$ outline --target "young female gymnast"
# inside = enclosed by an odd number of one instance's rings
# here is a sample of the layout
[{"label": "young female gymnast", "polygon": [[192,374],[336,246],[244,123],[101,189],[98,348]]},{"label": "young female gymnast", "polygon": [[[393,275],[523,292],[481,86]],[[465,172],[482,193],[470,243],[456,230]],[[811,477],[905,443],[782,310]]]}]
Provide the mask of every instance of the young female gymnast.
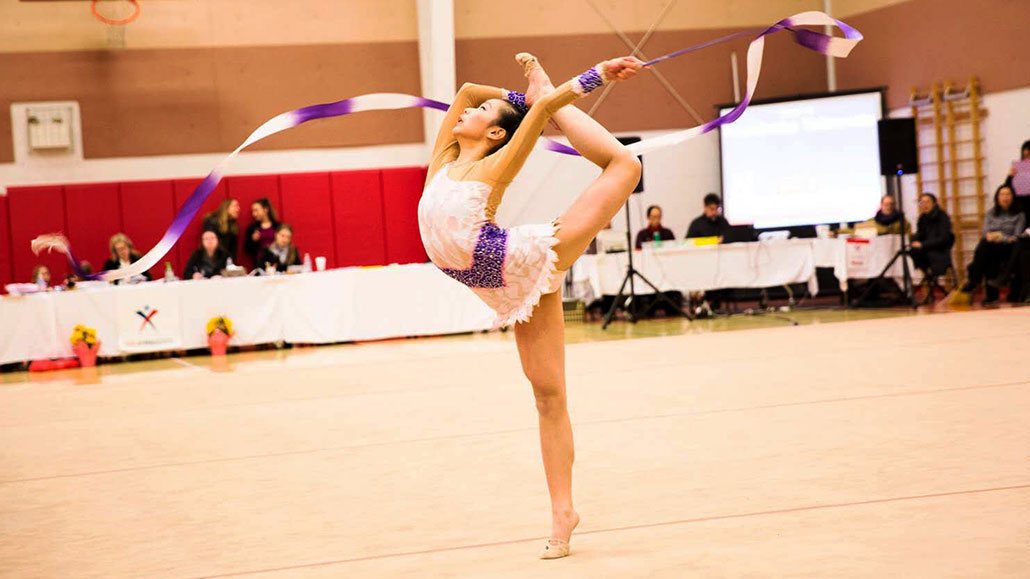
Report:
[{"label": "young female gymnast", "polygon": [[[516,56],[530,82],[526,96],[501,89],[465,83],[447,112],[436,141],[425,187],[418,209],[420,233],[429,257],[443,272],[466,285],[498,313],[498,325],[513,325],[522,368],[532,385],[538,411],[542,454],[552,507],[551,537],[540,556],[546,560],[569,555],[569,539],[579,520],[572,501],[573,434],[567,409],[564,367],[564,324],[560,288],[566,271],[627,199],[640,178],[641,164],[605,128],[569,103],[608,82],[632,78],[643,65],[637,58],[626,57],[603,62],[555,89],[534,56],[523,53]],[[553,223],[501,228],[493,221],[503,193],[524,164],[548,120],[555,121],[581,155],[602,169],[601,174],[583,191],[568,210]],[[521,111],[530,104],[524,119]]]}]

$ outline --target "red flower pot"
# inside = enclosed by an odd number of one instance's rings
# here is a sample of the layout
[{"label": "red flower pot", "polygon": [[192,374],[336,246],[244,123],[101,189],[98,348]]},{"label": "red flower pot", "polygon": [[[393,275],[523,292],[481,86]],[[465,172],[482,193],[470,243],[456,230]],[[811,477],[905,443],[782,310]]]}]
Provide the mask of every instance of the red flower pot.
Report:
[{"label": "red flower pot", "polygon": [[78,341],[73,346],[73,350],[78,358],[81,366],[84,367],[92,367],[96,365],[97,355],[100,345],[100,341],[97,341],[93,346],[89,346],[85,341]]},{"label": "red flower pot", "polygon": [[208,339],[209,347],[213,356],[222,356],[226,355],[227,346],[228,342],[231,337],[219,329],[217,329],[210,334]]}]

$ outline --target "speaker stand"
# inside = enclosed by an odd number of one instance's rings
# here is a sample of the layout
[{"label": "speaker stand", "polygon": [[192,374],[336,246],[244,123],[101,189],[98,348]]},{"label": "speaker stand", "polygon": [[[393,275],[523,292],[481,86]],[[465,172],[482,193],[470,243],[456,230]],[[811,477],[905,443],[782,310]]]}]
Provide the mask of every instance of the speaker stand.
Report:
[{"label": "speaker stand", "polygon": [[888,273],[898,259],[902,259],[902,290],[905,302],[909,303],[913,309],[917,309],[919,304],[916,299],[911,274],[909,267],[910,249],[907,240],[907,223],[904,211],[903,197],[900,177],[902,169],[899,164],[898,170],[893,176],[894,190],[896,194],[901,226],[900,238],[901,242],[900,248],[892,257],[877,277],[871,280],[862,294],[852,305],[858,306],[862,304],[874,288],[878,287],[888,277]]}]

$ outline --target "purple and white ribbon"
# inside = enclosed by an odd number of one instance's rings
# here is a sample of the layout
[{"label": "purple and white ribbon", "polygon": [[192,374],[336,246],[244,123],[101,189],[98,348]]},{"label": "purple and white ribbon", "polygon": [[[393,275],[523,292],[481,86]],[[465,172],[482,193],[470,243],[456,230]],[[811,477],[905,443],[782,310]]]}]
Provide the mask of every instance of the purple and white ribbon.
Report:
[{"label": "purple and white ribbon", "polygon": [[[127,267],[88,275],[83,272],[66,239],[60,235],[42,235],[31,243],[36,253],[50,248],[65,252],[74,271],[83,278],[111,281],[139,275],[155,266],[177,242],[206,199],[222,178],[231,162],[244,149],[265,138],[312,120],[335,117],[366,111],[394,110],[419,107],[445,111],[450,107],[444,102],[398,93],[374,93],[355,97],[337,102],[310,106],[280,114],[259,127],[235,150],[219,163],[195,189],[176,215],[160,241],[138,260]],[[641,154],[685,142],[725,124],[731,123],[741,116],[753,97],[760,73],[764,47],[764,37],[781,30],[789,30],[798,44],[814,51],[840,58],[846,57],[863,36],[857,30],[821,12],[813,11],[798,14],[782,20],[760,32],[749,46],[747,56],[747,91],[744,100],[728,113],[703,125],[638,142],[628,147],[634,154]],[[748,33],[737,33],[671,53],[645,63],[646,66],[736,38]],[[572,155],[579,155],[572,147],[547,138],[542,146],[547,150]],[[794,29],[798,26],[837,26],[845,37],[834,37],[807,29]]]},{"label": "purple and white ribbon", "polygon": [[[743,114],[753,98],[760,74],[766,36],[781,30],[790,30],[796,43],[811,50],[838,58],[846,58],[863,37],[859,31],[817,10],[798,14],[782,20],[762,31],[750,44],[747,53],[747,74],[746,93],[742,101],[729,112],[707,123],[682,131],[640,141],[626,147],[632,152],[638,155],[684,142],[707,133],[723,125],[734,122]],[[835,37],[806,29],[795,29],[794,26],[827,25],[835,26],[841,30],[845,37]],[[647,62],[645,66],[659,62],[671,56],[666,56]],[[677,56],[692,51],[693,47],[672,53]],[[703,46],[709,46],[715,43],[711,41]],[[731,35],[726,40],[737,36]]]}]

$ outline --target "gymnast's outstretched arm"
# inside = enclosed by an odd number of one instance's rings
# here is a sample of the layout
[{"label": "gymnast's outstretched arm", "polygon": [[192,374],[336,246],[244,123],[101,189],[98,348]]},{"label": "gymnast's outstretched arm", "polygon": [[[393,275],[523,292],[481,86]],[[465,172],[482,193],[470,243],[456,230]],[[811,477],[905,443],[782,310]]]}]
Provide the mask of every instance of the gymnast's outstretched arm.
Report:
[{"label": "gymnast's outstretched arm", "polygon": [[431,178],[443,165],[457,158],[459,151],[458,144],[452,132],[465,108],[474,108],[486,101],[495,98],[505,99],[508,92],[500,88],[469,83],[465,83],[460,89],[442,121],[434,146],[427,178]]}]

